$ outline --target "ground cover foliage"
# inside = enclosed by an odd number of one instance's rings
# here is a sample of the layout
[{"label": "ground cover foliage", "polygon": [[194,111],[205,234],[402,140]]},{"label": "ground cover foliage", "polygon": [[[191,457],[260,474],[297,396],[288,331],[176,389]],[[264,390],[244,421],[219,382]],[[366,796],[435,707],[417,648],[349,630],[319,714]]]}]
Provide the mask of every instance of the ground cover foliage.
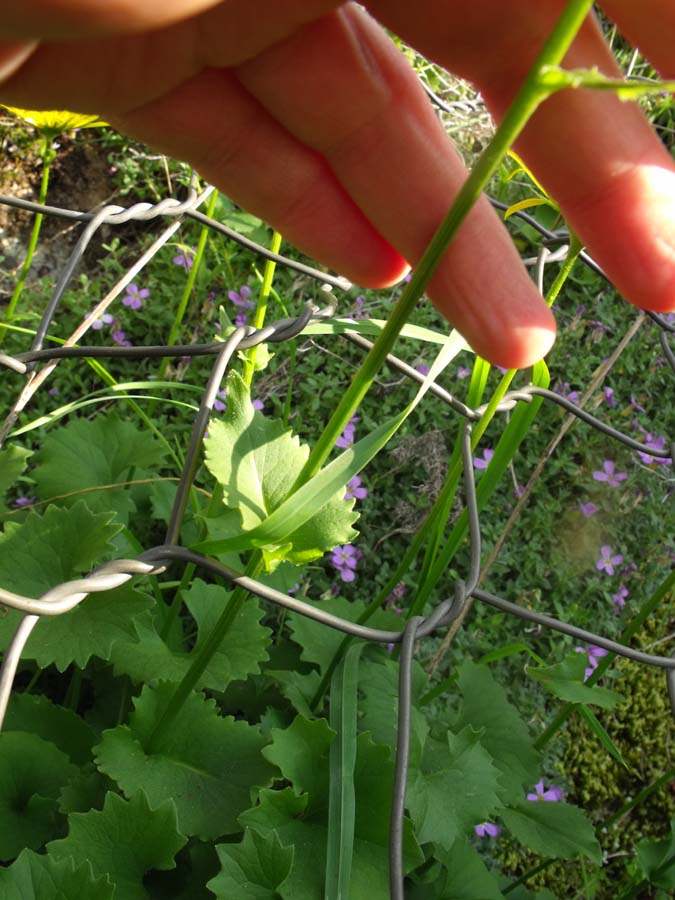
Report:
[{"label": "ground cover foliage", "polygon": [[[68,614],[40,621],[26,648],[0,741],[0,895],[10,900],[190,898],[313,900],[323,897],[388,898],[388,839],[396,737],[398,651],[353,642],[332,671],[343,637],[330,628],[249,597],[239,603],[231,586],[200,571],[178,568],[90,596]],[[413,900],[578,897],[666,897],[675,889],[675,817],[672,726],[663,676],[476,604],[446,654],[438,655],[443,637],[422,643],[414,665],[411,750],[404,836],[405,895]],[[674,467],[648,454],[675,434],[671,370],[662,356],[656,327],[623,303],[601,277],[577,262],[555,303],[561,336],[538,376],[574,400],[593,386],[586,408],[646,445],[639,454],[576,422],[551,452],[566,415],[545,403],[521,427],[516,414],[494,417],[474,451],[475,474],[488,500],[480,517],[486,553],[507,533],[483,586],[520,604],[665,655],[673,629]],[[242,572],[257,553],[257,578],[354,622],[383,594],[369,625],[397,631],[418,597],[431,561],[420,558],[389,588],[400,561],[449,476],[461,419],[428,394],[399,422],[420,386],[385,368],[336,443],[335,458],[389,423],[398,423],[384,449],[278,541],[264,531],[268,515],[281,507],[364,354],[329,328],[313,327],[293,341],[240,355],[217,400],[181,533],[182,544],[203,549]],[[20,418],[0,454],[0,587],[34,597],[111,559],[130,557],[163,541],[191,425],[211,362],[195,359],[62,363]],[[121,345],[212,340],[259,315],[265,267],[235,244],[190,222],[147,265],[86,341]],[[166,195],[165,173],[179,190],[191,177],[183,165],[161,160],[108,130],[44,137],[8,118],[2,127],[14,185],[21,176],[21,160],[47,161],[69,191],[68,153],[103,160],[108,193],[124,202]],[[129,233],[106,233],[66,295],[50,332],[66,337],[148,245],[155,227],[135,225]],[[54,282],[68,235],[48,232],[3,337],[3,353],[25,350]],[[487,401],[505,377],[464,349],[450,358],[436,381],[471,406]],[[447,325],[426,301],[414,310],[415,336],[402,338],[395,352],[425,374],[446,338]],[[490,193],[510,206],[521,201],[548,227],[558,215],[514,157],[493,178]],[[322,305],[328,297],[313,281],[278,266],[267,303],[267,321],[298,314],[308,298]],[[457,538],[442,578],[426,592],[425,610],[442,600],[469,564],[457,494],[440,537]],[[366,332],[371,320],[384,320],[402,290],[376,294],[355,288],[339,296],[338,314]],[[176,694],[229,607],[231,622],[167,729],[161,726]],[[211,213],[262,244],[272,243],[272,229],[216,194]],[[478,101],[412,53],[411,60],[445,100]],[[644,102],[668,143],[672,134],[672,100],[659,95]],[[536,255],[540,237],[526,222],[510,217],[511,231],[524,257]],[[458,136],[468,156],[488,140],[480,111]],[[521,513],[507,526],[524,486],[543,457],[547,460]],[[2,408],[9,409],[20,381],[7,371],[0,384]],[[3,608],[0,643],[4,652],[20,616]],[[6,243],[2,288],[12,297],[17,273]],[[617,56],[625,66],[633,55],[617,38]],[[517,433],[515,456],[499,451]],[[560,270],[552,265],[545,276],[547,290]]]}]

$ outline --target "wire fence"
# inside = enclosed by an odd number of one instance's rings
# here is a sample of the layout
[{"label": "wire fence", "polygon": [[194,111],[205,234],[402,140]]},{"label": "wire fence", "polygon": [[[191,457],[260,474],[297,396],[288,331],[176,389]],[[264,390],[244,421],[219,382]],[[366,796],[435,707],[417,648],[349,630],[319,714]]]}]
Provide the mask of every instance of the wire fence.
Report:
[{"label": "wire fence", "polygon": [[[185,200],[166,199],[156,204],[138,203],[130,207],[107,206],[92,214],[40,204],[0,195],[0,203],[23,210],[69,219],[82,225],[81,235],[63,269],[41,318],[29,350],[11,355],[0,353],[0,364],[24,378],[20,391],[0,430],[0,444],[11,431],[20,413],[60,361],[86,358],[139,360],[207,356],[215,358],[193,426],[164,542],[147,550],[134,559],[118,559],[101,566],[88,576],[56,586],[38,598],[22,596],[0,588],[0,603],[24,614],[5,655],[0,673],[0,725],[4,716],[23,649],[40,617],[64,615],[93,593],[111,590],[138,576],[160,575],[172,564],[191,565],[282,608],[307,617],[354,638],[384,644],[400,644],[398,733],[390,833],[390,889],[393,900],[403,900],[403,827],[411,720],[411,674],[416,645],[422,639],[454,632],[475,599],[505,613],[596,646],[639,663],[665,669],[671,708],[675,717],[675,659],[635,650],[604,636],[514,604],[481,588],[481,527],[472,459],[471,429],[487,407],[471,408],[436,383],[429,390],[464,421],[461,443],[464,503],[468,516],[470,556],[464,578],[455,582],[451,594],[427,616],[412,617],[402,632],[380,630],[340,618],[178,544],[187,502],[199,464],[202,441],[221,383],[238,351],[268,342],[283,343],[300,336],[309,324],[334,315],[336,307],[331,292],[349,289],[349,283],[268,250],[198,211],[214,188],[197,192],[193,183]],[[207,344],[120,347],[74,346],[180,226],[189,217],[235,241],[254,253],[295,270],[329,288],[323,309],[308,302],[300,316],[282,319],[260,329],[239,326],[226,340]],[[148,221],[165,217],[170,223],[60,347],[45,347],[47,333],[66,289],[80,265],[93,236],[104,225],[119,227],[131,221]],[[497,408],[502,415],[538,396],[556,404],[586,424],[634,451],[643,451],[645,446],[552,390],[531,386],[507,393]],[[542,245],[537,258],[525,261],[536,266],[541,290],[545,265],[565,257],[569,239],[565,231],[550,232],[522,211],[517,214],[542,234]],[[675,327],[659,315],[649,314],[660,329],[659,337],[665,358],[675,373],[675,357],[669,341]],[[425,376],[392,354],[387,358],[388,366],[421,383]],[[669,440],[670,447],[648,450],[652,457],[675,459],[675,441]],[[366,351],[372,344],[355,332],[345,336]],[[585,264],[599,271],[592,259],[583,254]]]}]

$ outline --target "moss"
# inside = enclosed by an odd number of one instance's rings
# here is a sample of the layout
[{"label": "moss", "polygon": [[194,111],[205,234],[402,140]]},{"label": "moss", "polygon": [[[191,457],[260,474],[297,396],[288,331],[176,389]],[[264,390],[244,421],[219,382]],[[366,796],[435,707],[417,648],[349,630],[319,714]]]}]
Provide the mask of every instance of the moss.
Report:
[{"label": "moss", "polygon": [[[675,780],[665,784],[608,830],[602,825],[619,811],[625,803],[675,765],[674,727],[663,671],[622,659],[615,664],[618,677],[612,686],[626,698],[614,711],[599,711],[598,716],[607,732],[629,766],[628,771],[612,758],[580,718],[575,716],[568,721],[565,744],[558,767],[568,786],[565,800],[587,810],[596,828],[606,861],[602,871],[602,884],[595,896],[596,900],[615,900],[617,886],[623,882],[626,862],[632,858],[636,844],[644,837],[663,837],[669,833],[669,821],[675,812]],[[582,887],[580,867],[577,861],[556,861],[526,882],[530,889],[548,888],[557,897],[573,897]],[[674,630],[672,595],[669,602],[664,602],[644,626],[632,646],[645,648]],[[501,845],[499,855],[504,873],[517,878],[542,861],[540,857],[525,850],[507,837]]]}]

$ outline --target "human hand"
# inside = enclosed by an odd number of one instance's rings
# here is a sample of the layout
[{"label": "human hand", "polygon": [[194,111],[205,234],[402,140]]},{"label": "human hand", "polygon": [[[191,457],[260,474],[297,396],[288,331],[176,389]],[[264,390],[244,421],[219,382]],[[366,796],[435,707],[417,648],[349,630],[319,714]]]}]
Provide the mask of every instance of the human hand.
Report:
[{"label": "human hand", "polygon": [[[151,0],[131,4],[122,0],[24,0],[4,12],[0,26],[0,102],[27,108],[66,108],[99,114],[119,129],[189,163],[236,202],[273,224],[291,243],[363,286],[391,285],[417,261],[467,175],[407,62],[378,25],[356,4],[338,5],[332,0]],[[568,222],[629,301],[659,311],[675,309],[675,165],[637,108],[606,94],[568,90],[546,100],[524,132],[516,148],[560,204]],[[554,340],[555,322],[527,275],[503,226],[484,199],[469,214],[429,283],[430,298],[481,355],[500,365],[522,367],[543,356]],[[373,15],[435,61],[476,83],[497,118],[503,115],[565,3],[560,0],[482,0],[477,4],[448,0],[372,0],[367,4]],[[640,45],[665,76],[672,72],[675,10],[667,0],[645,0],[638,11],[632,0],[607,0],[606,7],[624,33]],[[589,20],[564,62],[573,68],[597,66],[608,75],[617,69],[597,27]]]}]

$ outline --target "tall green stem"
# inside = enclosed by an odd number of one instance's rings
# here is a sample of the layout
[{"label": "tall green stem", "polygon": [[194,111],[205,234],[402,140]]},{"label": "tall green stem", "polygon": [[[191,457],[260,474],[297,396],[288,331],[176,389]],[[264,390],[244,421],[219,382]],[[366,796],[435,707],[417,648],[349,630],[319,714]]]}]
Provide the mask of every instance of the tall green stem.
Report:
[{"label": "tall green stem", "polygon": [[550,93],[550,89],[542,84],[540,73],[543,67],[559,65],[592,6],[592,0],[570,0],[492,139],[478,160],[456,198],[448,214],[436,232],[386,323],[384,328],[365,359],[312,451],[293,488],[301,486],[318,472],[334,447],[339,436],[367,392],[439,263],[451,240],[483,191],[505,155],[539,105]]},{"label": "tall green stem", "polygon": [[[272,285],[277,263],[273,260],[266,261],[261,289],[254,315],[252,325],[257,329],[261,329],[264,323],[267,309],[268,300],[272,289]],[[245,363],[243,377],[246,384],[250,389],[260,345],[254,347],[248,352]],[[274,230],[270,244],[270,250],[274,253],[279,253],[283,236]]]},{"label": "tall green stem", "polygon": [[[26,257],[7,308],[4,323],[10,323],[14,317],[15,311],[23,291],[26,279],[31,267],[38,241],[44,214],[38,213],[35,217],[27,249]],[[41,183],[38,198],[39,205],[45,205],[48,188],[51,165],[55,157],[55,152],[52,146],[51,137],[43,136],[40,143],[40,155],[43,161]],[[4,339],[6,331],[0,322],[0,344]]]}]

